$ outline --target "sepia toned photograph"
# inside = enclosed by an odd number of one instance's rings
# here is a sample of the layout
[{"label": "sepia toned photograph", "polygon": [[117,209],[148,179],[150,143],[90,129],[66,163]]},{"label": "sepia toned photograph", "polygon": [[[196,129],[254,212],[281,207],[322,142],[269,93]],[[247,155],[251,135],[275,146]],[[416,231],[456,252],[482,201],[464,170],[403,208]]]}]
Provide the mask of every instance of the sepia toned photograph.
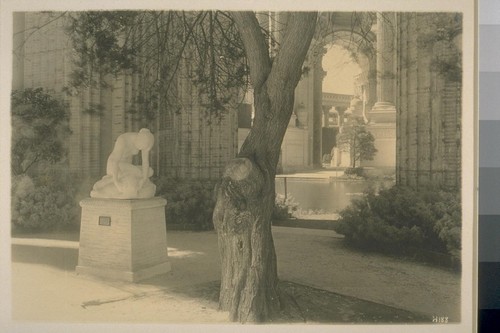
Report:
[{"label": "sepia toned photograph", "polygon": [[475,1],[464,0],[454,3],[403,6],[401,1],[374,1],[370,4],[344,1],[313,2],[310,7],[245,2],[192,5],[164,2],[91,5],[5,1],[2,5],[2,156],[4,201],[2,275],[7,282],[1,299],[7,332],[104,331],[260,330],[426,332],[471,332],[475,326],[475,135]]}]

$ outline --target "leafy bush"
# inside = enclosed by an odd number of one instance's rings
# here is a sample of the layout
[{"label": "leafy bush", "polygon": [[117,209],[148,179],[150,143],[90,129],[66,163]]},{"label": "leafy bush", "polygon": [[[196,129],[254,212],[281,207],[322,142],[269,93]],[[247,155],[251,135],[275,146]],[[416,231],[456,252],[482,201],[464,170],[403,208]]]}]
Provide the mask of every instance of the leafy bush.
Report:
[{"label": "leafy bush", "polygon": [[182,228],[200,230],[209,230],[213,229],[212,215],[215,206],[214,189],[216,181],[210,180],[184,180],[166,177],[158,177],[153,181],[157,186],[157,195],[165,198],[168,202],[166,208],[166,222],[171,225],[182,226]]},{"label": "leafy bush", "polygon": [[434,231],[438,234],[439,238],[444,242],[449,253],[456,259],[460,259],[461,255],[461,213],[460,196],[455,194],[445,194],[449,196],[449,200],[443,201],[439,203],[439,209],[443,212],[443,216],[438,220],[434,227]]},{"label": "leafy bush", "polygon": [[369,192],[361,199],[356,200],[348,207],[339,213],[341,217],[335,228],[336,231],[344,235],[347,242],[352,245],[359,248],[406,255],[414,254],[416,249],[445,253],[447,252],[456,258],[460,258],[461,212],[460,196],[455,193],[446,192],[433,189],[417,191],[407,187],[395,186],[389,189],[381,189],[377,196],[373,190]]},{"label": "leafy bush", "polygon": [[11,112],[12,118],[12,147],[11,170],[14,175],[21,175],[26,173],[43,162],[55,163],[61,161],[64,157],[66,153],[66,149],[65,144],[70,133],[69,122],[69,112],[65,103],[47,93],[41,88],[36,89],[30,89],[16,90],[12,92],[12,108]]},{"label": "leafy bush", "polygon": [[12,178],[11,199],[11,219],[13,224],[13,228],[16,224],[22,224],[19,222],[22,218],[20,214],[20,211],[24,205],[20,205],[20,202],[31,193],[35,191],[35,185],[33,181],[29,176],[25,175],[15,176]]},{"label": "leafy bush", "polygon": [[60,100],[52,96],[41,88],[14,90],[11,96],[12,131],[11,170],[13,175],[12,182],[12,197],[11,206],[13,230],[42,231],[77,225],[80,208],[75,196],[79,188],[76,178],[69,174],[64,166],[58,163],[63,160],[66,154],[67,137],[70,133],[68,122],[69,118],[69,112],[66,104]]},{"label": "leafy bush", "polygon": [[15,176],[12,180],[12,198],[11,205],[13,230],[20,231],[44,231],[74,227],[79,224],[79,218],[80,208],[76,196],[78,188],[77,183],[71,175],[55,168],[38,175],[32,179],[28,175]]},{"label": "leafy bush", "polygon": [[294,202],[293,198],[289,195],[285,200],[285,196],[280,194],[276,195],[274,210],[273,208],[272,219],[275,220],[284,220],[294,216],[292,215],[298,210],[298,204]]}]

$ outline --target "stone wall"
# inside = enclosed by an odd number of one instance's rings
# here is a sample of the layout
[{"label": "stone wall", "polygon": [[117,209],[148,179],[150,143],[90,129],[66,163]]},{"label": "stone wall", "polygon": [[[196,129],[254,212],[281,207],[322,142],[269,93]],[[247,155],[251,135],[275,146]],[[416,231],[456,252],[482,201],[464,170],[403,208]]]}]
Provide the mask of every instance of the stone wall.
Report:
[{"label": "stone wall", "polygon": [[423,40],[433,34],[433,26],[430,21],[435,14],[426,14],[406,13],[398,15],[398,65],[397,80],[399,84],[397,95],[397,183],[417,187],[433,184],[456,188],[460,187],[461,173],[461,83],[456,80],[452,80],[444,73],[433,67],[436,57],[444,60],[458,51],[453,43],[435,42],[430,45]]}]

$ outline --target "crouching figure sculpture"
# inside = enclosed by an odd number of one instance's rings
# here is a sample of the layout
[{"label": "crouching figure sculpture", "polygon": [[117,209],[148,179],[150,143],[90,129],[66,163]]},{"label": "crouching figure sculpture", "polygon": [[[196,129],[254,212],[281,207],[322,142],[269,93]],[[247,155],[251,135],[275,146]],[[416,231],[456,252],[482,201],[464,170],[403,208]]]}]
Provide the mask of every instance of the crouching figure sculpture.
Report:
[{"label": "crouching figure sculpture", "polygon": [[[149,153],[154,143],[154,136],[148,129],[144,128],[137,132],[128,132],[120,135],[116,141],[113,150],[108,158],[107,163],[106,175],[100,180],[95,183],[90,195],[93,198],[128,199],[138,199],[151,198],[155,196],[156,186],[148,179],[153,175],[153,171],[149,164]],[[133,156],[138,154],[140,150],[142,161],[142,165],[132,165]]]}]

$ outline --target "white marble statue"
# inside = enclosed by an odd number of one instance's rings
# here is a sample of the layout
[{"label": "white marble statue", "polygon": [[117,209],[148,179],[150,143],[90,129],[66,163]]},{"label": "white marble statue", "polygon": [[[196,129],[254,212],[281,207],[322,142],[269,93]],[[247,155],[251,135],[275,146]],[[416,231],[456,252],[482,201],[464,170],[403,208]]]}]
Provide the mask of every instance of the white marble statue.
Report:
[{"label": "white marble statue", "polygon": [[[95,183],[90,195],[93,198],[128,199],[151,198],[155,196],[156,186],[148,179],[153,175],[153,171],[149,164],[149,153],[154,143],[154,136],[148,129],[144,128],[137,132],[128,132],[120,135],[115,142],[114,148],[108,158],[107,163],[106,175],[100,180]],[[138,154],[140,150],[142,157],[142,165],[133,165],[132,160],[133,156]]]}]

